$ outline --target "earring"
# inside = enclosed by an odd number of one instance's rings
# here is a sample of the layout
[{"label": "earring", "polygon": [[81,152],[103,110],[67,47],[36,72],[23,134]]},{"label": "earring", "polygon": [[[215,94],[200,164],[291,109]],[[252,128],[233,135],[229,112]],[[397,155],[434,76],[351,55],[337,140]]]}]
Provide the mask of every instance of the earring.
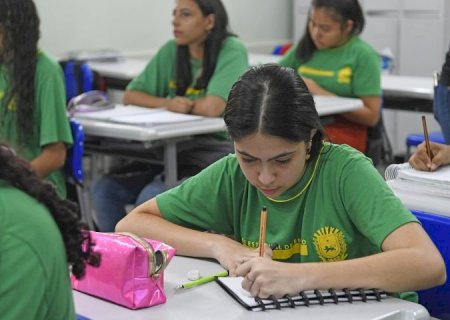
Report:
[{"label": "earring", "polygon": [[305,157],[306,160],[309,160],[311,156],[310,153],[312,145],[312,138],[309,142],[309,145],[306,156]]}]

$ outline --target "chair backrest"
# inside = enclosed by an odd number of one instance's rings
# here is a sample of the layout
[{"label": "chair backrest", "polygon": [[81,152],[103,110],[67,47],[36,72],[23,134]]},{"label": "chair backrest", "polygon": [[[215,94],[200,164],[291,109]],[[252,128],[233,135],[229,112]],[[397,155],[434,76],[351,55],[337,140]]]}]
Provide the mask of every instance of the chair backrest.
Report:
[{"label": "chair backrest", "polygon": [[382,106],[380,112],[380,117],[378,123],[374,127],[368,128],[367,138],[366,155],[371,158],[375,166],[380,165],[388,165],[394,162],[394,159],[392,146],[388,136],[387,131],[384,125],[383,114],[383,101]]},{"label": "chair backrest", "polygon": [[84,137],[84,131],[82,125],[74,119],[70,119],[70,124],[72,135],[73,141],[73,145],[69,148],[66,163],[66,171],[68,176],[74,179],[76,183],[82,183],[83,179],[84,179],[83,168]]},{"label": "chair backrest", "polygon": [[[415,211],[412,212],[419,220],[422,224],[423,227],[439,250],[445,262],[448,276],[450,275],[450,217]],[[418,291],[419,297],[419,303],[426,307],[431,316],[441,319],[450,319],[450,279],[447,279],[446,283],[437,287],[425,290]]]}]

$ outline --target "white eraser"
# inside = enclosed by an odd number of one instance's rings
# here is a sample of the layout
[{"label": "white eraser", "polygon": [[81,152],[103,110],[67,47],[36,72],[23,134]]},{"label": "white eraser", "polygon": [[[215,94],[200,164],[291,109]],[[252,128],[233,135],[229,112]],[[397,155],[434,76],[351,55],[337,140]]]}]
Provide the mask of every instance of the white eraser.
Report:
[{"label": "white eraser", "polygon": [[197,269],[188,271],[188,280],[193,281],[200,279],[200,274],[199,270],[195,270]]}]

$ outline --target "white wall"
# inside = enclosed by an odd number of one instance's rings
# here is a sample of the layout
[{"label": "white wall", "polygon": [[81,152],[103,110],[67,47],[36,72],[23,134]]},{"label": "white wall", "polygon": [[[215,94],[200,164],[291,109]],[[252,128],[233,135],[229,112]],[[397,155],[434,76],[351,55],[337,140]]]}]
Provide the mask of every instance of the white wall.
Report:
[{"label": "white wall", "polygon": [[[112,0],[35,0],[41,20],[41,36],[40,47],[52,54],[59,56],[69,51],[76,50],[114,49],[133,55],[140,54],[145,55],[154,52],[159,46],[172,37],[171,16],[175,0],[128,0],[124,1]],[[250,50],[258,51],[271,49],[274,45],[289,41],[292,37],[292,0],[222,0],[229,15],[231,28],[248,46]]]}]

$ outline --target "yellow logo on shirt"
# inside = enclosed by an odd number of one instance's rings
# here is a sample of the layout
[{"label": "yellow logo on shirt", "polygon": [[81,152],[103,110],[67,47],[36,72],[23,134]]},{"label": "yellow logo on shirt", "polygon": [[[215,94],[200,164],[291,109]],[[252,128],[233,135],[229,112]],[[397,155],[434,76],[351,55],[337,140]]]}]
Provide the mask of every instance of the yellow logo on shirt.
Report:
[{"label": "yellow logo on shirt", "polygon": [[[7,107],[7,110],[10,111],[15,111],[17,107],[17,104],[15,99],[13,97],[9,103]],[[0,100],[4,100],[3,99],[5,95],[5,93],[4,91],[0,91]]]},{"label": "yellow logo on shirt", "polygon": [[[206,91],[203,89],[197,89],[192,87],[188,87],[185,93],[185,96],[198,96],[204,93]],[[177,86],[176,87],[176,82],[173,80],[172,79],[169,83],[169,89],[176,90]]]},{"label": "yellow logo on shirt", "polygon": [[314,233],[313,241],[317,253],[320,259],[325,262],[338,261],[346,260],[348,256],[347,251],[347,246],[344,235],[339,229],[329,226],[327,226],[320,229]]},{"label": "yellow logo on shirt", "polygon": [[298,73],[302,75],[311,75],[325,77],[332,77],[334,76],[334,72],[333,71],[318,69],[305,66],[300,66],[298,69]]},{"label": "yellow logo on shirt", "polygon": [[352,74],[352,70],[350,67],[346,67],[338,71],[338,75],[337,82],[340,83],[345,84],[349,84],[351,81]]},{"label": "yellow logo on shirt", "polygon": [[[273,260],[285,260],[290,259],[293,255],[308,256],[308,248],[306,240],[298,238],[293,240],[292,243],[288,244],[278,245],[273,251]],[[242,239],[242,244],[247,247],[252,248],[258,248],[260,242],[251,241]]]}]

